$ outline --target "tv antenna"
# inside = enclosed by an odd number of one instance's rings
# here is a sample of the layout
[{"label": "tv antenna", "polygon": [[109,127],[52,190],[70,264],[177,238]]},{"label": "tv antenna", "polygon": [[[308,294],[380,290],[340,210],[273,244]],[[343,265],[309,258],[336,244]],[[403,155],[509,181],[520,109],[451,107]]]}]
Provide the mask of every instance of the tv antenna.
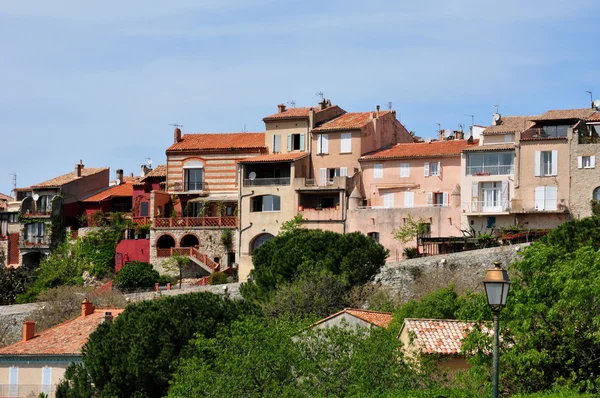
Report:
[{"label": "tv antenna", "polygon": [[494,113],[499,113],[499,105],[492,105],[496,108],[496,112]]},{"label": "tv antenna", "polygon": [[471,122],[472,120],[471,126],[475,125],[474,124],[474,115],[470,114],[465,114],[463,115],[471,117]]},{"label": "tv antenna", "polygon": [[12,182],[13,188],[11,192],[15,193],[13,192],[16,190],[17,186],[17,173],[10,173],[8,174],[12,176]]},{"label": "tv antenna", "polygon": [[175,123],[172,124],[169,124],[169,125],[174,127],[177,128],[181,128],[185,126]]},{"label": "tv antenna", "polygon": [[151,168],[152,164],[152,158],[148,158],[150,157],[144,159],[146,160],[146,161],[150,168]]},{"label": "tv antenna", "polygon": [[587,92],[590,96],[590,102],[593,103],[593,94],[591,90],[586,90],[586,94]]},{"label": "tv antenna", "polygon": [[321,91],[320,91],[316,93],[316,95],[321,97],[321,100],[324,100],[324,93]]},{"label": "tv antenna", "polygon": [[442,132],[441,131],[441,124],[440,123],[436,123],[438,126],[438,133]]},{"label": "tv antenna", "polygon": [[246,124],[244,124],[243,131],[244,133],[247,132],[246,128]]},{"label": "tv antenna", "polygon": [[288,100],[287,104],[291,105],[292,108],[295,108],[296,104],[297,103],[293,100],[289,101]]},{"label": "tv antenna", "polygon": [[392,110],[392,102],[391,101],[387,103],[389,111],[390,110]]}]

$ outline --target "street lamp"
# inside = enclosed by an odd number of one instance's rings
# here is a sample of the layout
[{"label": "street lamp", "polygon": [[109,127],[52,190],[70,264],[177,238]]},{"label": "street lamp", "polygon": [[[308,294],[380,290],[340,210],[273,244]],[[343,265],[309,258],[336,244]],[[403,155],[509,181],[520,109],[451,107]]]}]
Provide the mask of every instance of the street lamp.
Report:
[{"label": "street lamp", "polygon": [[500,262],[495,262],[493,269],[488,269],[483,281],[487,297],[488,303],[493,312],[494,332],[493,368],[493,398],[498,398],[499,356],[499,314],[501,309],[505,307],[509,289],[511,283],[506,270],[502,268]]}]

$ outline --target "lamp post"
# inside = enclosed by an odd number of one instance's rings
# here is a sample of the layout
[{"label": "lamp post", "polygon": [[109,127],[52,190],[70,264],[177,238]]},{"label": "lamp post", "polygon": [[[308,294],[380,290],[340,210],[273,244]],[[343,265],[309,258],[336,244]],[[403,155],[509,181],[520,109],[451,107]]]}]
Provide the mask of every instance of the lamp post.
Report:
[{"label": "lamp post", "polygon": [[502,268],[500,262],[495,262],[493,269],[488,269],[483,281],[487,297],[488,303],[493,312],[494,334],[493,365],[493,398],[498,398],[499,363],[499,312],[505,307],[509,289],[511,284],[506,270]]}]

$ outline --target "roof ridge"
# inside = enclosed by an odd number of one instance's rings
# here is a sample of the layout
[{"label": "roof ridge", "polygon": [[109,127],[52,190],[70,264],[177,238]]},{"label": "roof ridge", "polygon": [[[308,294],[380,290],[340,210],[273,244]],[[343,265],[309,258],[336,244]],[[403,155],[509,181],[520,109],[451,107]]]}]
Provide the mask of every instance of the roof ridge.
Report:
[{"label": "roof ridge", "polygon": [[364,309],[355,308],[349,307],[351,308],[344,308],[344,311],[349,310],[359,311],[364,312],[375,313],[384,314],[388,314],[393,315],[393,312],[381,311],[370,310]]}]

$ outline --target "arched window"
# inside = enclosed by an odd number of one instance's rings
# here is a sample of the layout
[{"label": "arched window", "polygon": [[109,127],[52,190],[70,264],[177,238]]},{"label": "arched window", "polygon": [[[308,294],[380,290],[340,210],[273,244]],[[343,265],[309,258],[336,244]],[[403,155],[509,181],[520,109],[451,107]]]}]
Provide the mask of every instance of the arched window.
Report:
[{"label": "arched window", "polygon": [[251,255],[254,251],[256,249],[266,242],[274,237],[272,234],[268,233],[263,233],[258,235],[252,240],[250,249],[250,253]]},{"label": "arched window", "polygon": [[199,245],[199,240],[197,236],[190,234],[183,236],[180,242],[180,247],[195,247]]},{"label": "arched window", "polygon": [[261,212],[280,211],[280,197],[275,195],[265,195],[261,196],[257,196],[252,198],[252,212]]},{"label": "arched window", "polygon": [[593,192],[593,200],[600,200],[600,187],[597,187]]}]

